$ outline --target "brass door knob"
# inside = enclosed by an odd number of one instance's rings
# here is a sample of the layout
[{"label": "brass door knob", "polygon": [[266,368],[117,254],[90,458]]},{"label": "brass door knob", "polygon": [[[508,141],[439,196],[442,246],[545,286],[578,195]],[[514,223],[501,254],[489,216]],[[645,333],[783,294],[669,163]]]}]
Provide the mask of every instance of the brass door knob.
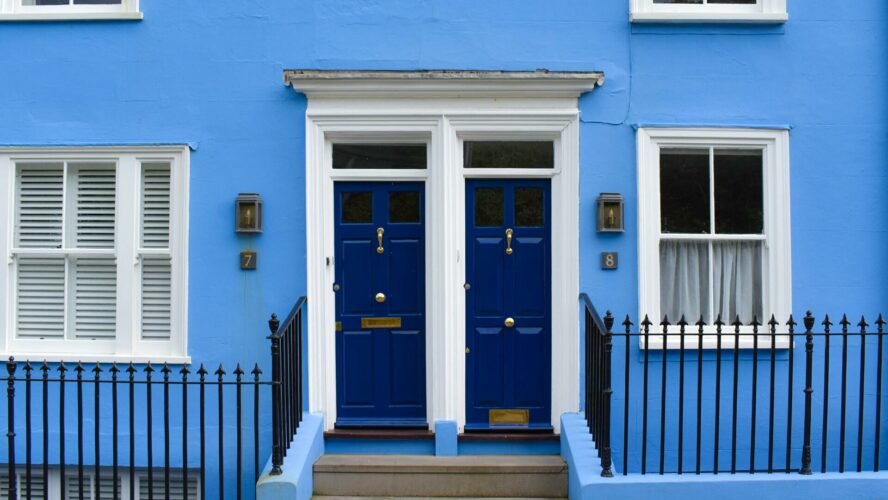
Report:
[{"label": "brass door knob", "polygon": [[381,293],[377,293],[375,297],[375,300],[379,303],[384,303],[386,299],[386,298],[385,294]]},{"label": "brass door knob", "polygon": [[506,328],[510,328],[514,327],[515,323],[515,321],[513,318],[509,317],[507,317],[504,322],[504,324]]}]

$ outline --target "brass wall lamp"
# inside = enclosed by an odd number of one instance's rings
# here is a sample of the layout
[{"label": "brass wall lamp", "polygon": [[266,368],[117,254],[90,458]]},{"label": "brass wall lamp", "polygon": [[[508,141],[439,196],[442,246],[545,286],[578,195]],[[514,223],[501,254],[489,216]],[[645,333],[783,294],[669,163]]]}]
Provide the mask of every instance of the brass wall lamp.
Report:
[{"label": "brass wall lamp", "polygon": [[597,232],[624,232],[624,201],[623,196],[617,193],[601,193],[597,200]]},{"label": "brass wall lamp", "polygon": [[261,197],[256,193],[239,193],[236,199],[236,232],[240,233],[255,234],[262,233],[262,213],[263,203]]}]

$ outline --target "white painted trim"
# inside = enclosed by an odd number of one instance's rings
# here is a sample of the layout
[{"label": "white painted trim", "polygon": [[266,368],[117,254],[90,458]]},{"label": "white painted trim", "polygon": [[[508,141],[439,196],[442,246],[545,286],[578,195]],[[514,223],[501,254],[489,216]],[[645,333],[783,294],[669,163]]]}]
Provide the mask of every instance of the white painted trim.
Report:
[{"label": "white painted trim", "polygon": [[[0,356],[14,355],[20,358],[56,360],[109,361],[150,361],[179,363],[191,361],[187,356],[188,268],[188,236],[190,148],[185,146],[18,147],[0,147],[0,193],[7,193],[0,205],[0,254],[7,265],[0,265],[0,289],[4,290],[5,299],[0,304],[0,350]],[[66,250],[13,248],[15,170],[17,162],[36,161],[69,161],[102,160],[115,162],[117,166],[116,240],[114,249],[82,249]],[[15,315],[14,256],[43,255],[50,254],[79,255],[116,255],[118,273],[117,288],[117,336],[115,340],[64,340],[14,339]],[[171,341],[142,341],[139,318],[140,288],[138,258],[139,254],[170,254],[173,259],[171,329]],[[171,222],[170,249],[140,251],[138,247],[140,229],[140,174],[142,161],[168,161],[171,165]]]},{"label": "white painted trim", "polygon": [[140,20],[144,17],[140,11],[139,0],[124,0],[118,5],[69,5],[47,6],[24,6],[22,0],[0,0],[0,21],[60,21],[83,20]]},{"label": "white painted trim", "polygon": [[[306,202],[307,266],[309,358],[310,410],[325,413],[325,429],[331,429],[336,422],[335,301],[331,286],[335,275],[333,232],[333,180],[426,180],[426,358],[428,419],[431,426],[437,420],[456,420],[461,430],[465,423],[465,263],[465,177],[532,177],[552,179],[552,284],[552,424],[558,433],[561,413],[578,410],[579,352],[578,310],[574,304],[579,291],[579,124],[576,98],[496,98],[486,97],[459,99],[443,98],[418,99],[373,97],[364,99],[336,99],[324,94],[323,98],[309,98],[306,114]],[[384,171],[340,172],[331,169],[333,139],[368,140],[396,142],[420,135],[429,143],[430,160],[426,171]],[[487,171],[462,168],[462,141],[466,138],[549,139],[556,141],[556,168],[536,171],[521,169]]]},{"label": "white painted trim", "polygon": [[[766,256],[763,264],[764,317],[759,320],[764,323],[773,314],[781,323],[787,320],[792,311],[791,250],[790,240],[789,132],[784,130],[699,128],[639,128],[637,135],[639,298],[639,318],[649,316],[654,323],[659,323],[661,316],[659,300],[659,244],[661,239],[660,230],[659,151],[661,147],[754,147],[763,149],[764,173],[765,248]],[[751,334],[740,339],[740,348],[752,347],[751,329],[743,327],[740,334]],[[704,348],[717,348],[715,336],[704,335]],[[662,348],[662,339],[653,334],[650,339],[650,348]],[[723,335],[722,348],[733,347],[733,340],[730,334]],[[678,347],[670,337],[678,330],[670,330],[666,348]],[[778,347],[788,347],[788,339],[778,337]],[[696,347],[696,333],[686,339]],[[760,329],[760,335],[767,335],[767,325]],[[703,331],[708,334],[714,333],[714,328],[708,327]],[[759,340],[760,347],[771,342]],[[733,327],[725,326],[724,331],[733,331]],[[660,326],[653,328],[659,333]]]},{"label": "white painted trim", "polygon": [[289,70],[284,73],[284,82],[311,99],[322,98],[333,98],[350,99],[374,97],[383,98],[429,97],[435,99],[461,97],[530,97],[534,98],[551,97],[567,97],[576,99],[582,94],[604,83],[604,74],[599,72],[555,72],[543,70],[533,71],[367,71]]},{"label": "white painted trim", "polygon": [[630,21],[635,22],[740,22],[763,23],[782,23],[788,20],[786,5],[786,0],[760,0],[754,5],[706,4],[656,4],[651,0],[630,0]]}]

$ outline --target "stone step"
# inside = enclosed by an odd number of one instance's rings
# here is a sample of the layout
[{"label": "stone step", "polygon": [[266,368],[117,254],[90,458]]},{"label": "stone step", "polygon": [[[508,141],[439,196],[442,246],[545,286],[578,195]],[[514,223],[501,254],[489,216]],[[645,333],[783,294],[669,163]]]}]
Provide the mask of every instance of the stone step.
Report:
[{"label": "stone step", "polygon": [[[314,495],[311,500],[425,500],[429,497],[371,497],[349,496],[322,496]],[[567,500],[567,498],[550,498],[540,497],[536,498],[532,497],[446,497],[452,500]]]},{"label": "stone step", "polygon": [[314,492],[317,497],[408,498],[444,497],[449,498],[567,498],[567,466],[558,455],[478,455],[451,457],[441,457],[416,455],[323,455],[314,465]]}]

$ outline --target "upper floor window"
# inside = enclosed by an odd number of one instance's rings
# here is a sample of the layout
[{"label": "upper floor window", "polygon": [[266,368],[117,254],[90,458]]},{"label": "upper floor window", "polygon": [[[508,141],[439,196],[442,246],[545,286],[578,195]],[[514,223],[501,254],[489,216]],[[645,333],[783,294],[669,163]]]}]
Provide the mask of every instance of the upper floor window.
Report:
[{"label": "upper floor window", "polygon": [[683,316],[690,325],[701,319],[710,325],[719,319],[729,325],[738,318],[745,326],[755,320],[764,325],[772,315],[784,319],[790,312],[789,200],[787,134],[783,131],[744,130],[691,130],[643,129],[639,132],[639,200],[640,310],[658,324],[666,316],[674,326]]},{"label": "upper floor window", "polygon": [[786,0],[631,0],[631,19],[635,22],[668,22],[672,21],[685,22],[783,22],[787,20]]},{"label": "upper floor window", "polygon": [[42,20],[109,19],[141,19],[142,16],[139,9],[139,0],[0,0],[0,20]]},{"label": "upper floor window", "polygon": [[132,150],[81,150],[68,148],[55,151],[27,150],[0,153],[0,192],[13,194],[0,205],[0,249],[9,265],[0,267],[0,331],[5,332],[3,353],[33,359],[143,359],[176,361],[185,357],[187,226],[187,149],[175,148]]}]

